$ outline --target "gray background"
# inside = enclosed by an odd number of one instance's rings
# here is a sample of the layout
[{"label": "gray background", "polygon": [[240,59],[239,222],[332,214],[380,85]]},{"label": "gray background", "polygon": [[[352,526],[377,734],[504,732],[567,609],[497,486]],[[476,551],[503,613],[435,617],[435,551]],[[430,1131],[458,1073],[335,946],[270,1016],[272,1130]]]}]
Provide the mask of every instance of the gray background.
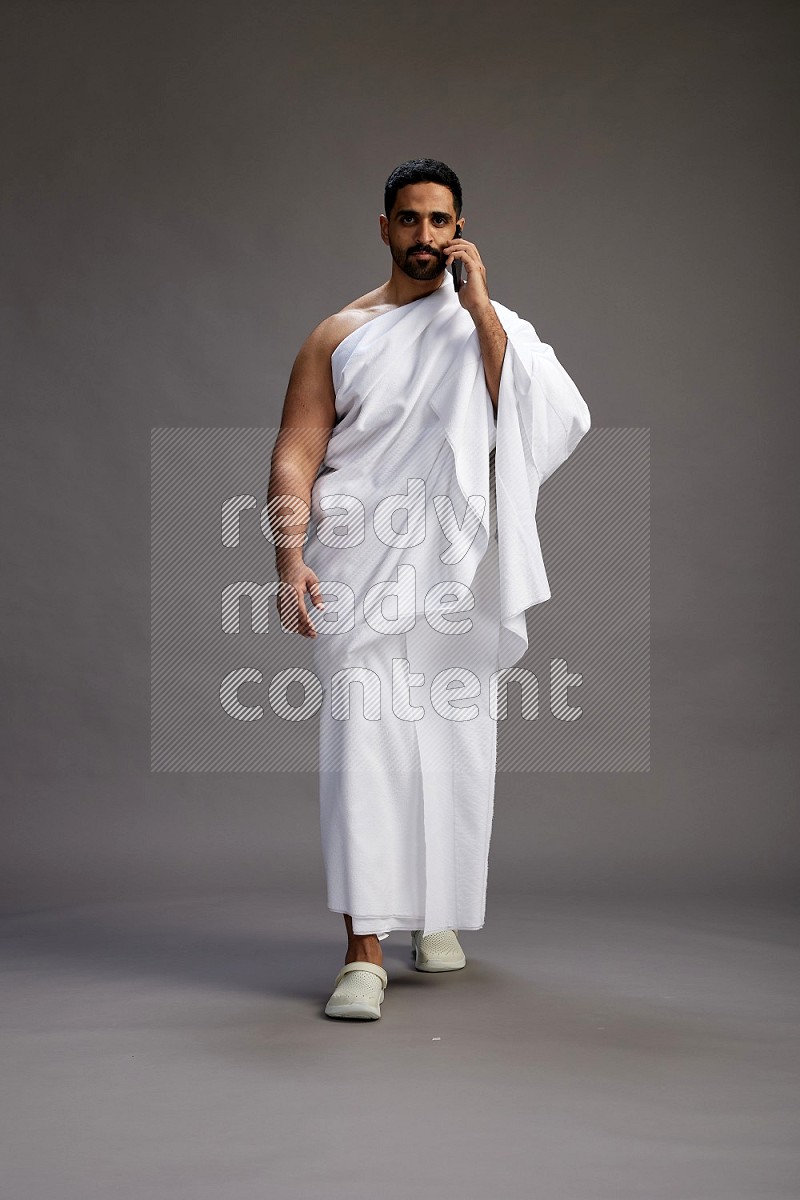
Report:
[{"label": "gray background", "polygon": [[793,675],[796,579],[790,552],[797,534],[789,483],[796,467],[796,221],[797,6],[786,3],[697,3],[381,4],[301,2],[292,6],[234,3],[7,3],[2,6],[3,234],[5,799],[0,871],[7,910],[98,899],[250,888],[309,894],[328,930],[341,920],[325,910],[314,775],[149,773],[149,440],[151,426],[275,426],[293,357],[317,321],[388,276],[388,255],[377,234],[383,183],[393,165],[412,155],[442,157],[462,177],[467,236],[480,246],[493,296],[531,320],[576,381],[598,427],[650,427],[652,458],[652,771],[648,774],[511,774],[499,777],[490,892],[787,894],[797,874]]}]

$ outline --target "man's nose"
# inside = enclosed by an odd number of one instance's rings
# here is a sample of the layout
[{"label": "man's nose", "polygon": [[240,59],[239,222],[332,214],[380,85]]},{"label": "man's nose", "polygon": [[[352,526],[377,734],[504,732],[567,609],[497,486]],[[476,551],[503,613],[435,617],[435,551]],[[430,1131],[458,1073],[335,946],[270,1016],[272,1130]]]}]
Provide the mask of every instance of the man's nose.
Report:
[{"label": "man's nose", "polygon": [[419,231],[419,243],[426,245],[433,244],[434,239],[433,234],[434,227],[427,221],[423,219]]}]

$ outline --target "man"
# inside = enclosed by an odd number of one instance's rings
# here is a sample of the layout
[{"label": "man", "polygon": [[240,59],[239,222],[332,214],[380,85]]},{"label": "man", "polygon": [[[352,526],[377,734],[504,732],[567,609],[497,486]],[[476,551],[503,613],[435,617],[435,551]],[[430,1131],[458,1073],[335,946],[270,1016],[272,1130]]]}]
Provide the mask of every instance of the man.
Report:
[{"label": "man", "polygon": [[[325,1010],[329,1016],[375,1019],[388,982],[379,942],[393,929],[409,930],[418,970],[456,970],[466,965],[457,930],[483,927],[494,795],[498,681],[527,649],[525,610],[550,596],[536,529],[538,487],[571,452],[591,425],[588,409],[573,382],[530,324],[489,297],[487,274],[477,246],[463,237],[461,183],[445,163],[421,158],[397,166],[386,182],[379,232],[392,257],[390,279],[320,323],[301,347],[292,370],[273,457],[268,500],[282,590],[277,602],[283,626],[312,639],[315,669],[324,693],[320,717],[320,815],[329,909],[343,913],[348,937],[346,959]],[[465,275],[459,289],[450,273],[460,262]]]}]

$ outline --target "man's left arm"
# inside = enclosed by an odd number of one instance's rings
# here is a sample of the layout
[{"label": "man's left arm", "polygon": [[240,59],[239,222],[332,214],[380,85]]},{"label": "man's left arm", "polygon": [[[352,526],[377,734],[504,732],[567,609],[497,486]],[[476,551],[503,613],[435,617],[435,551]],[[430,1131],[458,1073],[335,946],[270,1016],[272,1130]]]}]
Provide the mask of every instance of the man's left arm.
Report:
[{"label": "man's left arm", "polygon": [[472,314],[477,330],[487,385],[495,414],[497,413],[501,373],[507,342],[507,335],[492,304],[488,301],[486,308]]},{"label": "man's left arm", "polygon": [[489,298],[485,268],[475,245],[460,237],[449,244],[446,261],[449,266],[456,257],[466,264],[467,278],[458,293],[461,305],[470,313],[477,331],[487,386],[495,413],[497,413],[501,373],[507,342],[507,335]]}]

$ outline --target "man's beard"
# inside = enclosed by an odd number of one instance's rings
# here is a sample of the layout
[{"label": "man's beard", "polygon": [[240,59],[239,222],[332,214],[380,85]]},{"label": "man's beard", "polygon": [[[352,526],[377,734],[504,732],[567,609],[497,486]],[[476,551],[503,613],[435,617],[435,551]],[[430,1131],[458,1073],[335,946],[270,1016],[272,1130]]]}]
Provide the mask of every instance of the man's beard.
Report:
[{"label": "man's beard", "polygon": [[[418,281],[425,281],[433,279],[440,275],[445,268],[446,256],[432,247],[414,246],[407,251],[395,246],[390,243],[390,248],[393,259],[405,274]],[[426,249],[433,256],[430,260],[422,261],[413,257],[413,251]]]}]

